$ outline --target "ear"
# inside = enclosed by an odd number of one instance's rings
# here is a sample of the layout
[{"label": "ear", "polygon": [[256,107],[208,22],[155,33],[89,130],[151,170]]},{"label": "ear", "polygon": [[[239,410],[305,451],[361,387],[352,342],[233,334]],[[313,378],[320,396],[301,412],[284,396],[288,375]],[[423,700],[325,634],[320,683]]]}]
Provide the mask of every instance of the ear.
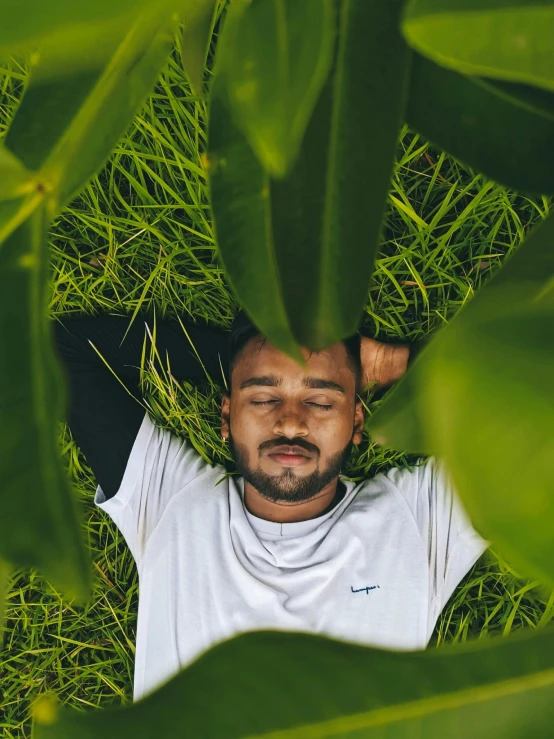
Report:
[{"label": "ear", "polygon": [[224,392],[222,397],[221,414],[221,434],[224,439],[229,439],[230,423],[230,396],[228,392]]},{"label": "ear", "polygon": [[355,412],[353,434],[352,440],[355,445],[361,444],[364,425],[364,412],[363,405],[361,401],[357,401],[355,405]]}]

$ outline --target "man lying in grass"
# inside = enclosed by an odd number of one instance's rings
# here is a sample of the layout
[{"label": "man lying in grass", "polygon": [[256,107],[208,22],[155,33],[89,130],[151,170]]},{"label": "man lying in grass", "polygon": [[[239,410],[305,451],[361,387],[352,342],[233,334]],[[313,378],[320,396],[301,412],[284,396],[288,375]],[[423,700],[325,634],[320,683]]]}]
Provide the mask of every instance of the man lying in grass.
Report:
[{"label": "man lying in grass", "polygon": [[[396,468],[358,484],[339,478],[352,445],[361,442],[364,416],[357,392],[371,381],[383,390],[400,377],[412,359],[410,345],[393,346],[357,335],[317,353],[304,350],[305,368],[274,348],[241,313],[233,323],[231,333],[185,324],[188,338],[178,320],[156,320],[156,349],[178,381],[205,379],[205,370],[218,383],[225,373],[230,393],[224,393],[221,408],[221,435],[228,440],[240,476],[226,477],[224,467],[207,465],[187,441],[155,425],[138,400],[141,357],[145,332],[144,321],[114,316],[71,318],[55,324],[55,338],[68,381],[68,423],[98,481],[95,503],[111,516],[126,540],[138,567],[140,589],[134,688],[135,701],[156,688],[214,644],[244,631],[269,628],[312,632],[383,648],[414,649],[426,647],[438,616],[459,581],[488,545],[471,527],[441,463],[432,458],[412,471]],[[121,380],[113,375],[90,341]]]}]

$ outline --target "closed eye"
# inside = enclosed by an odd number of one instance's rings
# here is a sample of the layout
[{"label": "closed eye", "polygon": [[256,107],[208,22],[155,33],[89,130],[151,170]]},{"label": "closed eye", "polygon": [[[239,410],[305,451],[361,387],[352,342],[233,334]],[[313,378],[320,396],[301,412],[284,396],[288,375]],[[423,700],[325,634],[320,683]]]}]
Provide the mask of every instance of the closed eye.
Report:
[{"label": "closed eye", "polygon": [[[306,404],[314,407],[321,410],[330,410],[332,407],[332,405],[326,405],[308,401]],[[272,405],[279,402],[278,400],[274,399],[275,400],[261,401],[257,401],[251,400],[251,404],[258,406],[268,405]]]}]

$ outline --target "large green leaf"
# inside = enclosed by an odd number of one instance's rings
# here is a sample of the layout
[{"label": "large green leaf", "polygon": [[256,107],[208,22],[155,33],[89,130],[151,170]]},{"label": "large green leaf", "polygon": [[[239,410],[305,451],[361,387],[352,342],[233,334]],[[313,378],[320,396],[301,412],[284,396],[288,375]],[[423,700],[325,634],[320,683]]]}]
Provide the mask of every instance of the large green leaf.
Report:
[{"label": "large green leaf", "polygon": [[34,739],[118,739],[129,736],[138,739],[161,737],[205,739],[319,739],[324,737],[378,739],[540,739],[549,737],[554,719],[554,632],[548,631],[507,639],[483,640],[465,645],[412,653],[388,652],[308,634],[264,631],[245,634],[216,646],[165,686],[131,707],[121,710],[107,710],[85,713],[64,709],[56,716],[49,711],[50,724],[35,724]]},{"label": "large green leaf", "polygon": [[226,89],[221,77],[216,77],[212,85],[208,135],[210,151],[208,172],[210,177],[211,197],[219,250],[229,279],[243,305],[264,335],[279,349],[301,360],[302,356],[291,333],[283,302],[273,243],[269,194],[269,178],[231,117],[227,104]]},{"label": "large green leaf", "polygon": [[430,445],[445,462],[475,526],[499,547],[506,558],[528,574],[554,584],[554,364],[554,301],[536,303],[526,306],[513,302],[513,290],[485,290],[487,300],[482,302],[480,314],[475,313],[445,334],[427,374],[426,383],[422,386],[419,401],[432,421],[426,425]]},{"label": "large green leaf", "polygon": [[[50,323],[47,318],[49,264],[44,203],[39,203],[29,217],[13,230],[0,249],[0,335],[3,339],[0,354],[0,476],[2,480],[0,528],[0,557],[19,566],[40,567],[43,573],[68,594],[85,597],[90,585],[90,569],[80,537],[75,503],[61,459],[58,444],[58,422],[63,416],[65,397],[61,373],[53,355]],[[1,211],[5,218],[12,213],[4,204]]]},{"label": "large green leaf", "polygon": [[462,75],[435,64],[414,52],[412,66],[410,92],[406,114],[409,125],[430,140],[467,164],[502,184],[518,190],[542,194],[554,193],[554,94],[534,87]]},{"label": "large green leaf", "polygon": [[[307,129],[296,164],[286,179],[270,180],[251,153],[246,142],[229,116],[229,105],[221,102],[223,83],[215,87],[210,120],[209,140],[211,171],[212,200],[219,247],[228,272],[239,297],[262,331],[274,344],[287,351],[284,337],[290,326],[297,342],[316,350],[339,341],[356,330],[362,312],[377,250],[400,123],[403,119],[409,71],[409,52],[398,30],[401,0],[371,3],[360,0],[346,0],[340,4],[337,49],[333,70],[318,100]],[[250,227],[255,213],[256,227]]]},{"label": "large green leaf", "polygon": [[181,42],[181,54],[184,72],[188,77],[194,91],[201,98],[203,94],[203,80],[208,49],[212,33],[216,0],[196,0],[195,5],[188,4],[184,19],[184,27]]},{"label": "large green leaf", "polygon": [[554,417],[554,292],[551,285],[554,272],[554,218],[552,214],[528,238],[489,283],[432,341],[381,407],[369,420],[368,429],[378,443],[418,452],[430,452],[443,458],[479,532],[499,545],[504,555],[527,571],[553,583],[554,541],[554,495],[553,437]]},{"label": "large green leaf", "polygon": [[0,25],[0,58],[7,59],[12,55],[21,56],[33,51],[32,60],[40,59],[44,54],[48,59],[49,74],[64,74],[69,66],[74,71],[93,68],[104,62],[112,52],[121,36],[132,24],[134,19],[148,3],[147,0],[95,0],[91,2],[76,2],[72,0],[1,0],[0,5],[2,21]]},{"label": "large green leaf", "polygon": [[71,124],[73,119],[101,76],[103,68],[74,73],[69,69],[67,75],[54,79],[42,75],[40,66],[32,70],[25,93],[12,121],[5,139],[5,147],[17,155],[29,170],[40,170],[50,154]]},{"label": "large green leaf", "polygon": [[226,75],[229,102],[237,123],[265,168],[272,176],[280,177],[289,171],[297,155],[309,119],[326,78],[332,61],[334,32],[334,0],[255,0],[247,3],[240,0],[241,9],[235,21],[226,28],[225,53],[217,60]]},{"label": "large green leaf", "polygon": [[86,71],[68,68],[64,77],[50,78],[48,60],[45,75],[40,64],[33,70],[30,82],[12,123],[6,139],[6,146],[31,169],[40,170],[39,176],[48,198],[50,216],[54,216],[103,164],[115,144],[152,88],[170,51],[173,38],[171,21],[165,12],[143,11],[122,40],[105,67]]},{"label": "large green leaf", "polygon": [[338,49],[333,70],[318,101],[305,135],[299,158],[289,176],[271,184],[274,239],[285,304],[295,337],[301,343],[314,349],[321,349],[355,332],[360,320],[379,244],[383,217],[400,126],[404,119],[404,108],[409,78],[410,54],[398,30],[402,0],[385,0],[369,3],[364,0],[349,0],[339,5]]},{"label": "large green leaf", "polygon": [[533,85],[554,90],[554,0],[449,0],[411,0],[407,5],[403,23],[403,31],[408,42],[416,50],[440,64],[464,73]]},{"label": "large green leaf", "polygon": [[[368,421],[367,426],[376,442],[386,446],[426,454],[436,451],[430,442],[427,430],[436,421],[424,403],[418,404],[417,399],[421,391],[429,382],[429,368],[441,350],[440,344],[448,338],[448,334],[464,333],[465,324],[487,316],[489,301],[487,294],[490,289],[501,295],[503,301],[524,307],[534,302],[542,295],[542,300],[547,301],[552,293],[548,290],[554,271],[554,213],[535,228],[523,243],[519,246],[487,284],[464,307],[448,325],[440,330],[426,348],[419,355],[410,369],[387,394],[386,400]],[[463,358],[463,349],[460,345],[459,356]]]},{"label": "large green leaf", "polygon": [[147,9],[137,18],[104,68],[87,71],[68,69],[67,74],[52,81],[48,59],[33,70],[31,80],[6,139],[7,146],[33,173],[33,189],[25,199],[1,204],[2,221],[0,231],[0,274],[4,286],[1,299],[0,400],[4,431],[0,436],[0,471],[5,482],[0,525],[0,555],[18,565],[39,567],[57,586],[71,594],[84,595],[88,591],[90,576],[79,535],[79,529],[67,477],[61,465],[55,423],[63,417],[64,400],[63,377],[52,347],[52,338],[47,319],[48,258],[45,220],[55,215],[101,166],[151,88],[170,51],[176,19],[168,18],[165,5],[162,11]]},{"label": "large green leaf", "polygon": [[0,146],[0,200],[7,199],[16,198],[23,194],[31,179],[32,175],[25,167],[21,161],[16,157],[4,146]]},{"label": "large green leaf", "polygon": [[37,42],[62,28],[65,35],[69,36],[73,28],[87,24],[94,25],[106,19],[122,16],[130,16],[146,4],[147,0],[96,0],[92,3],[76,3],[72,0],[51,0],[47,3],[37,0],[1,0],[2,22],[0,29],[0,53],[10,55],[23,44],[25,49],[32,48]]}]

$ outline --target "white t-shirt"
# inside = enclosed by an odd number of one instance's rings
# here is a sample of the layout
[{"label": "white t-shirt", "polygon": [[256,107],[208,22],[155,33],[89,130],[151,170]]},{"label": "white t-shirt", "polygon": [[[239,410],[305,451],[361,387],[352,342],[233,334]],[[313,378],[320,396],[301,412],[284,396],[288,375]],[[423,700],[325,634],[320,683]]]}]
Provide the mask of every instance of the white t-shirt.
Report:
[{"label": "white t-shirt", "polygon": [[358,484],[344,480],[347,490],[341,502],[330,511],[312,520],[282,524],[261,519],[248,512],[243,501],[243,478],[225,476],[224,467],[208,465],[187,441],[157,426],[146,412],[117,494],[107,502],[99,485],[94,502],[109,514],[122,533],[138,566],[140,592],[137,629],[134,696],[135,701],[159,686],[217,642],[249,630],[274,629],[317,633],[352,642],[401,650],[425,649],[439,614],[457,584],[488,545],[472,528],[440,464],[434,457],[412,471],[395,468]]}]

